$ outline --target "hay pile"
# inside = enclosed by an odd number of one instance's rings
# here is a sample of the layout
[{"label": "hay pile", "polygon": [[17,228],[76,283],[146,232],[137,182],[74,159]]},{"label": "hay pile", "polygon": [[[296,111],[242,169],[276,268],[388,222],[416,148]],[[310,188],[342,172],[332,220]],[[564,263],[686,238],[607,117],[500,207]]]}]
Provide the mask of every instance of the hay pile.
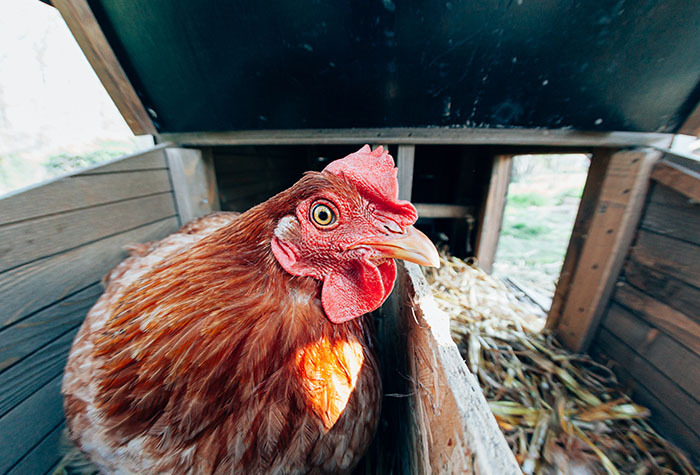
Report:
[{"label": "hay pile", "polygon": [[551,474],[623,473],[640,474],[698,474],[683,454],[657,434],[645,420],[649,410],[636,404],[625,394],[611,371],[585,355],[568,353],[543,327],[545,320],[527,311],[502,282],[456,258],[442,256],[440,270],[426,269],[426,276],[439,306],[450,315],[452,335],[470,369],[477,377],[492,410],[524,473]]}]

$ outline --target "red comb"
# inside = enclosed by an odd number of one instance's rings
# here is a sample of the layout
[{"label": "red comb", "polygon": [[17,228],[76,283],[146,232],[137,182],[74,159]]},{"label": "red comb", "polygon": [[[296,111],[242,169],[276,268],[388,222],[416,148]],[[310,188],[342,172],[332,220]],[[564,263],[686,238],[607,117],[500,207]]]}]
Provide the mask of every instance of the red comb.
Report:
[{"label": "red comb", "polygon": [[358,151],[338,160],[332,162],[325,167],[323,171],[349,179],[367,199],[371,199],[382,209],[390,212],[395,215],[395,220],[402,226],[412,225],[417,219],[417,212],[410,202],[398,199],[397,169],[391,156],[381,145],[373,151],[368,144]]}]

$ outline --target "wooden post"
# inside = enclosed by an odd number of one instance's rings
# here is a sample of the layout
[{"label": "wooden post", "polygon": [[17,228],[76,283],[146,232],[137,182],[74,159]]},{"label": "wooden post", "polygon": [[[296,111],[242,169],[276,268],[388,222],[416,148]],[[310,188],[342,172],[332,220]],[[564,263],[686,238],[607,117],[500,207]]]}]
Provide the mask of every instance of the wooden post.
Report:
[{"label": "wooden post", "polygon": [[[557,290],[557,308],[552,308],[548,325],[568,348],[577,352],[586,350],[595,332],[599,320],[608,301],[639,222],[653,166],[661,156],[659,152],[648,149],[637,149],[617,152],[604,159],[590,171],[583,202],[578,216],[587,222],[581,237],[580,253],[574,265],[569,258],[568,266],[572,276],[566,292]],[[570,252],[575,240],[571,237]],[[562,300],[561,293],[566,293],[566,297]],[[595,200],[594,206],[587,200]]]},{"label": "wooden post", "polygon": [[59,11],[103,85],[132,131],[135,135],[150,134],[156,134],[157,132],[147,112],[126,75],[102,31],[86,0],[52,0],[53,4]]},{"label": "wooden post", "polygon": [[182,224],[220,209],[219,204],[217,187],[210,154],[203,157],[202,151],[193,149],[167,148],[166,152],[167,162],[172,182],[179,217]]},{"label": "wooden post", "polygon": [[493,158],[492,171],[487,196],[483,208],[481,223],[476,245],[476,255],[480,266],[484,271],[491,273],[496,252],[501,229],[512,165],[512,155],[498,155]]},{"label": "wooden post", "polygon": [[413,145],[398,145],[398,152],[397,163],[398,169],[399,199],[406,200],[410,200],[412,195],[413,173],[414,168],[415,146]]}]

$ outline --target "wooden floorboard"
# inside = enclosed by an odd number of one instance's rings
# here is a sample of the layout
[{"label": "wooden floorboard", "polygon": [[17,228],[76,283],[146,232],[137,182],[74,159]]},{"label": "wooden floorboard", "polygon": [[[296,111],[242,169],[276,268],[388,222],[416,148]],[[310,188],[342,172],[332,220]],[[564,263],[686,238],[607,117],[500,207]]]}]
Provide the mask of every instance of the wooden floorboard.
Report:
[{"label": "wooden floorboard", "polygon": [[51,470],[61,459],[63,455],[63,451],[61,439],[66,423],[62,422],[50,432],[27,454],[9,470],[8,475],[39,475],[44,474]]}]

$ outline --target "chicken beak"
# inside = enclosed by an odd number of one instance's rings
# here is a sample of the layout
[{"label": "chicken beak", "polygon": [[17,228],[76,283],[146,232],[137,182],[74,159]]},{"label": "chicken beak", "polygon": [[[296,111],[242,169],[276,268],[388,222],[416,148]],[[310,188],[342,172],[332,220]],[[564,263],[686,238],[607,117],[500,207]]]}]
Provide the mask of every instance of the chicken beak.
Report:
[{"label": "chicken beak", "polygon": [[438,252],[434,245],[428,237],[413,226],[410,226],[405,229],[404,233],[387,237],[382,237],[375,240],[365,241],[352,247],[357,247],[361,245],[371,247],[380,252],[382,257],[399,259],[425,266],[429,266],[438,268],[440,264]]}]

